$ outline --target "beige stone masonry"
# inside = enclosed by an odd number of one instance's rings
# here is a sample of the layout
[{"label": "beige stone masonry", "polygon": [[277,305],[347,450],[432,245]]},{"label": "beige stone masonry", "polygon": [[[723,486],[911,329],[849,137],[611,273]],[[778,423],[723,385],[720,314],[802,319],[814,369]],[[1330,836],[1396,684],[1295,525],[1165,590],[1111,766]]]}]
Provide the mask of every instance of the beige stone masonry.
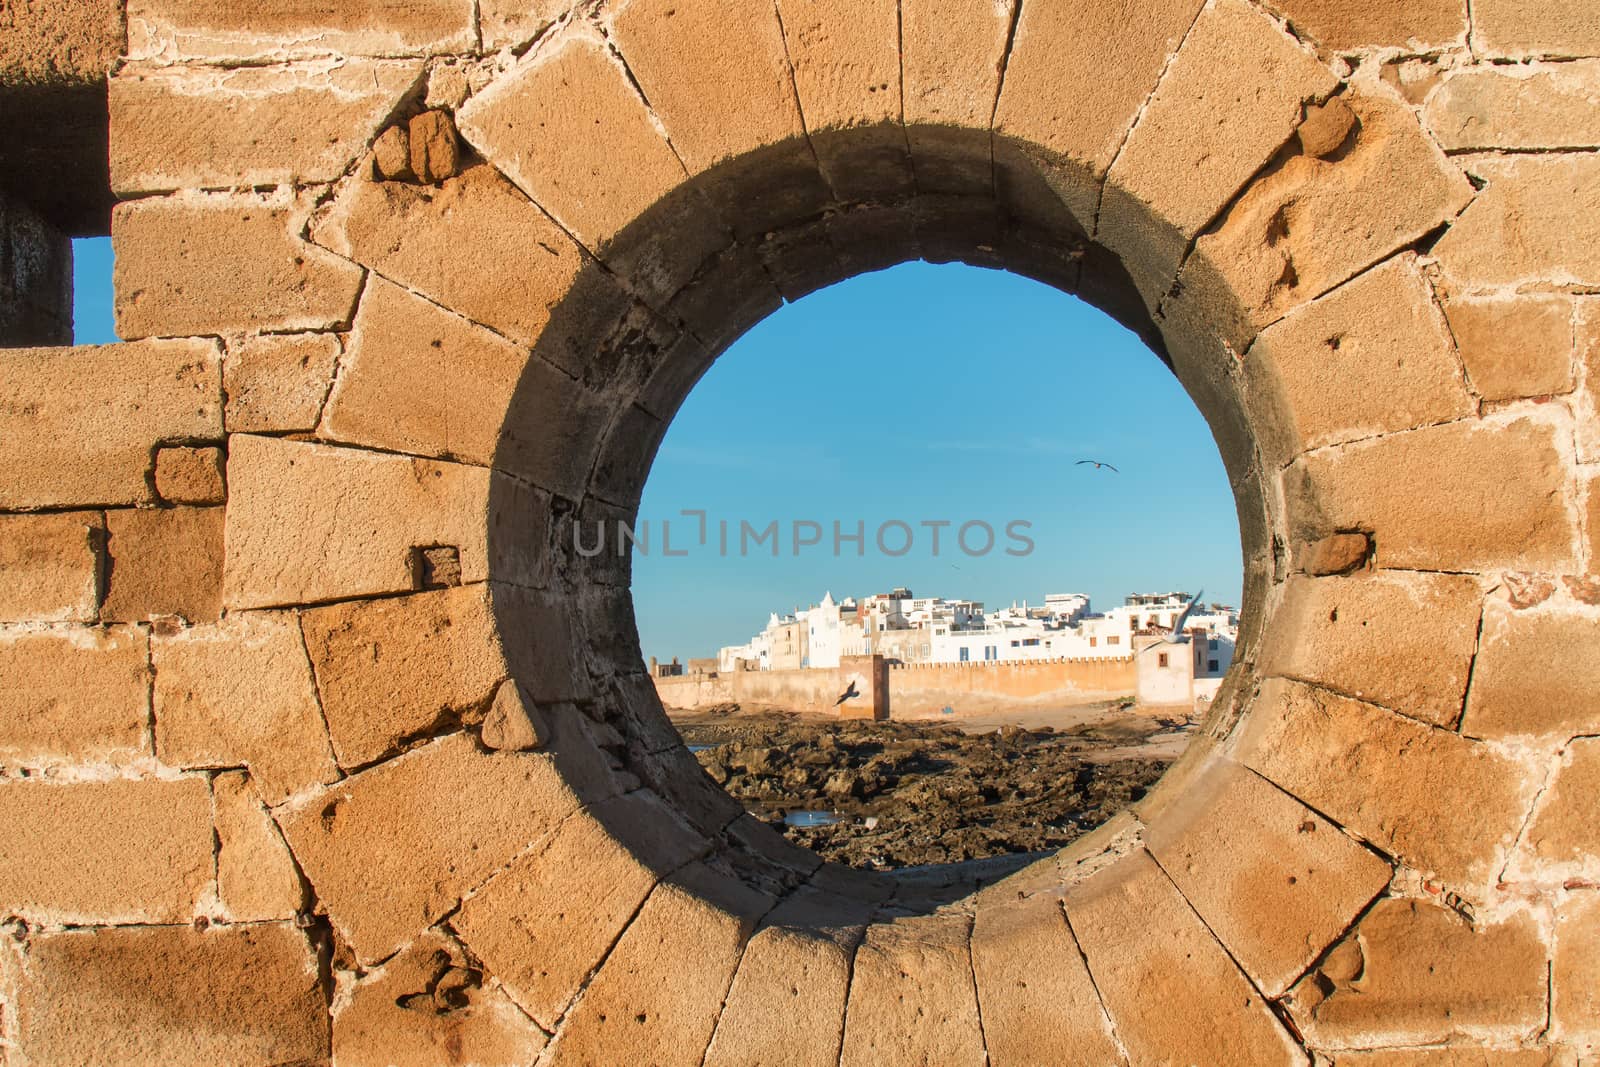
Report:
[{"label": "beige stone masonry", "polygon": [[1463,732],[1477,737],[1503,737],[1509,735],[1553,735],[1560,741],[1577,735],[1600,733],[1600,657],[1593,655],[1593,638],[1600,621],[1600,612],[1585,607],[1565,607],[1551,601],[1531,610],[1516,610],[1502,597],[1492,597],[1487,604]]},{"label": "beige stone masonry", "polygon": [[1468,156],[1463,165],[1488,185],[1433,248],[1450,286],[1466,291],[1499,287],[1560,286],[1594,286],[1600,283],[1600,157],[1592,153]]},{"label": "beige stone masonry", "polygon": [[1418,1049],[1396,1049],[1377,1051],[1340,1051],[1332,1053],[1328,1061],[1331,1067],[1566,1067],[1573,1061],[1562,1058],[1561,1054],[1548,1048],[1517,1049],[1513,1048],[1486,1049],[1481,1043],[1469,1043]]},{"label": "beige stone masonry", "polygon": [[6,712],[0,726],[0,759],[25,765],[74,760],[95,763],[150,755],[148,639],[141,629],[120,626],[97,629],[70,626],[0,628],[0,678],[5,678]]},{"label": "beige stone masonry", "polygon": [[[1480,899],[1501,867],[1535,791],[1518,764],[1487,746],[1351,699],[1297,683],[1273,679],[1263,682],[1237,757],[1256,772],[1357,835],[1420,870],[1434,872],[1459,891]],[[1474,812],[1470,826],[1455,818],[1462,809]]]},{"label": "beige stone masonry", "polygon": [[[1575,409],[1578,416],[1577,447],[1579,462],[1592,464],[1600,463],[1600,300],[1586,299],[1578,303],[1576,329],[1577,357],[1581,387]],[[1600,571],[1600,551],[1590,551],[1591,571]],[[1588,527],[1591,536],[1600,544],[1600,524],[1590,520]],[[1591,508],[1597,506],[1597,498],[1591,495]]]},{"label": "beige stone masonry", "polygon": [[1574,384],[1574,312],[1572,300],[1557,295],[1462,297],[1445,306],[1450,327],[1473,390],[1488,401],[1570,393]]},{"label": "beige stone masonry", "polygon": [[1453,728],[1460,719],[1477,647],[1483,594],[1477,581],[1463,576],[1378,571],[1346,578],[1291,578],[1284,587],[1284,601],[1274,625],[1265,633],[1258,663],[1262,675],[1293,678],[1336,690],[1434,725]]},{"label": "beige stone masonry", "polygon": [[154,694],[156,751],[164,763],[189,768],[249,767],[253,786],[269,804],[276,804],[299,792],[334,781],[338,776],[296,616],[287,612],[232,613],[221,622],[153,636],[151,657],[155,672]]},{"label": "beige stone masonry", "polygon": [[1439,903],[1387,898],[1375,905],[1354,929],[1291,994],[1287,1001],[1293,1018],[1314,1046],[1351,1047],[1430,1044],[1453,1038],[1496,1034],[1531,1038],[1544,1024],[1546,1005],[1546,950],[1533,919],[1523,915],[1501,924],[1472,924]]},{"label": "beige stone masonry", "polygon": [[224,511],[222,507],[184,508],[113,510],[106,512],[108,568],[102,618],[109,621],[141,621],[161,616],[177,616],[195,624],[217,620],[222,606]]},{"label": "beige stone masonry", "polygon": [[1573,63],[1483,67],[1461,71],[1446,79],[1428,101],[1424,118],[1446,150],[1493,149],[1576,149],[1600,147],[1600,115],[1594,105],[1594,86],[1600,75],[1600,62],[1590,60]]},{"label": "beige stone masonry", "polygon": [[[923,193],[951,193],[992,188],[992,174],[985,176],[948,150],[951,143],[962,145],[986,137],[1000,87],[1000,69],[1016,61],[1017,53],[1010,37],[1016,2],[990,3],[967,0],[900,0],[900,69],[907,140],[910,144],[917,187]],[[961,50],[948,47],[953,38],[966,42]]]},{"label": "beige stone masonry", "polygon": [[121,780],[56,783],[37,779],[0,781],[0,824],[13,828],[0,842],[0,909],[32,921],[60,924],[119,923],[184,923],[193,919],[203,896],[214,888],[211,800],[205,778],[197,776],[171,780]]},{"label": "beige stone masonry", "polygon": [[514,48],[532,40],[572,8],[571,0],[478,0],[477,7],[480,34],[484,51],[495,51],[510,47]]},{"label": "beige stone masonry", "polygon": [[212,778],[213,809],[217,836],[218,895],[228,916],[235,921],[293,920],[305,905],[306,895],[297,869],[278,828],[269,815],[249,773],[230,770]]},{"label": "beige stone masonry", "polygon": [[1489,54],[1513,57],[1543,55],[1563,57],[1600,55],[1600,15],[1584,0],[1474,0],[1474,47]]},{"label": "beige stone masonry", "polygon": [[118,205],[111,223],[115,254],[116,330],[123,339],[261,330],[323,330],[349,323],[362,280],[362,270],[300,239],[309,205],[282,191],[260,195],[197,195],[145,199]]},{"label": "beige stone masonry", "polygon": [[1600,802],[1600,738],[1590,737],[1571,742],[1554,772],[1553,780],[1546,789],[1527,833],[1526,846],[1536,861],[1573,870],[1592,881],[1600,872],[1596,857],[1600,849]]},{"label": "beige stone masonry", "polygon": [[959,913],[939,913],[872,924],[856,954],[845,1023],[841,1066],[848,1067],[887,1063],[984,1064],[986,1055],[969,949],[972,919]]},{"label": "beige stone masonry", "polygon": [[153,476],[157,494],[166,503],[198,505],[224,503],[226,495],[223,469],[224,457],[221,449],[213,446],[201,447],[172,446],[160,448],[156,453]]},{"label": "beige stone masonry", "polygon": [[317,425],[341,348],[340,339],[333,334],[256,335],[230,347],[223,364],[223,383],[226,396],[225,422],[229,433],[275,431],[312,431]]},{"label": "beige stone masonry", "polygon": [[1192,795],[1193,814],[1160,820],[1148,831],[1147,847],[1182,894],[1265,994],[1279,997],[1391,879],[1389,863],[1340,831],[1337,827],[1247,769],[1230,762],[1220,766]]},{"label": "beige stone masonry", "polygon": [[110,102],[118,135],[113,141],[110,162],[113,189],[122,196],[175,190],[327,182],[341,177],[422,72],[419,63],[349,60],[333,65],[222,69],[129,67],[111,83]]},{"label": "beige stone masonry", "polygon": [[1297,32],[1307,35],[1325,49],[1336,51],[1381,47],[1420,51],[1459,44],[1464,39],[1467,28],[1467,0],[1386,0],[1267,0],[1267,6],[1287,19]]},{"label": "beige stone masonry", "polygon": [[0,350],[0,408],[5,428],[0,435],[0,507],[11,509],[95,505],[131,505],[151,502],[150,470],[152,445],[159,441],[221,437],[221,357],[213,341],[186,340],[54,349]]},{"label": "beige stone masonry", "polygon": [[473,5],[467,0],[346,0],[333,6],[297,0],[262,10],[242,7],[222,0],[128,0],[129,53],[133,58],[166,61],[201,59],[252,59],[315,55],[411,55],[468,49],[474,44],[472,27]]},{"label": "beige stone masonry", "polygon": [[1226,1046],[1239,1061],[1260,1064],[1307,1062],[1263,1000],[1147,852],[1137,852],[1079,886],[1066,900],[1067,916],[1130,1063],[1197,1062],[1208,1055],[1206,1050]]},{"label": "beige stone masonry", "polygon": [[1563,1038],[1585,1040],[1592,1045],[1600,1039],[1600,894],[1590,890],[1572,893],[1559,907],[1555,925],[1555,945],[1552,963],[1552,1019],[1557,1033]]},{"label": "beige stone masonry", "polygon": [[71,930],[29,937],[14,1037],[18,1050],[34,1064],[110,1065],[144,1063],[181,1067],[210,1067],[223,1062],[240,1067],[260,1067],[324,1061],[329,1049],[326,996],[319,979],[316,955],[303,932],[293,925],[276,923],[197,929],[191,926]]},{"label": "beige stone masonry", "polygon": [[446,1063],[474,1064],[483,1067],[517,1067],[534,1062],[548,1039],[486,976],[453,941],[431,930],[357,986],[347,1005],[335,1017],[333,1025],[333,1054],[336,1062],[351,1067],[431,1067]]},{"label": "beige stone masonry", "polygon": [[98,616],[105,521],[99,512],[68,512],[51,514],[0,516],[0,570],[6,577],[0,585],[0,621],[13,622],[93,622]]}]

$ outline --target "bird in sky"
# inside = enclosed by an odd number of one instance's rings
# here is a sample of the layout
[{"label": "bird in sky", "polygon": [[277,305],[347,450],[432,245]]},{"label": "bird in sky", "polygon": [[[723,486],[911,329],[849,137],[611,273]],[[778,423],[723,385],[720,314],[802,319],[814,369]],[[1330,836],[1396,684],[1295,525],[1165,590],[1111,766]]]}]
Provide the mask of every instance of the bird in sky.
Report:
[{"label": "bird in sky", "polygon": [[836,707],[848,700],[859,696],[855,679],[852,678],[848,687],[844,693],[839,697],[834,706]]},{"label": "bird in sky", "polygon": [[1121,473],[1116,467],[1108,463],[1087,459],[1077,461],[1076,465],[1091,465],[1097,469],[1106,469],[1116,473]]},{"label": "bird in sky", "polygon": [[1164,644],[1185,644],[1189,639],[1184,632],[1184,625],[1189,617],[1195,610],[1203,594],[1203,588],[1194,597],[1175,620],[1170,632],[1170,636],[1145,648],[1140,654]]}]

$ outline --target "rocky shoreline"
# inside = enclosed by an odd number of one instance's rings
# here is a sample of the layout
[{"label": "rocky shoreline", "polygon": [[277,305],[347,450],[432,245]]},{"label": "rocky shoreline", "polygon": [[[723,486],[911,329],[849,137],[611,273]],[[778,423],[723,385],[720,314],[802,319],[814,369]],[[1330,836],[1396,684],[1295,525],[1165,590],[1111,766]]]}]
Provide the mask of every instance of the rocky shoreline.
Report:
[{"label": "rocky shoreline", "polygon": [[945,721],[849,721],[777,711],[744,712],[732,705],[674,718],[675,725],[710,776],[754,814],[827,859],[865,868],[884,869],[948,863],[1060,848],[1141,798],[1166,769],[1190,729],[1186,724],[1111,708],[1105,717],[1065,728],[1004,726],[977,733]]}]

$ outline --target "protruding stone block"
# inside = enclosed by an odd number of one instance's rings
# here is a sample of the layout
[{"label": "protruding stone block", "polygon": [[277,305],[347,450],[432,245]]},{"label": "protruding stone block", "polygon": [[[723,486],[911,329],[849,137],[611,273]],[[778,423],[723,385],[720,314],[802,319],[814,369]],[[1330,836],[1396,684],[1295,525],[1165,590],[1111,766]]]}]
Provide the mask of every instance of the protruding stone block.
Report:
[{"label": "protruding stone block", "polygon": [[225,499],[222,449],[215,447],[168,446],[156,452],[154,475],[157,495],[167,502],[174,504],[221,504]]},{"label": "protruding stone block", "polygon": [[216,621],[222,606],[224,507],[115,510],[106,512],[109,562],[106,593],[101,613],[105,620],[134,622],[164,615],[177,615],[191,622]]},{"label": "protruding stone block", "polygon": [[1570,298],[1548,295],[1496,296],[1452,300],[1445,309],[1454,338],[1474,390],[1487,400],[1503,400],[1569,393],[1574,386],[1574,310]]},{"label": "protruding stone block", "polygon": [[147,640],[143,632],[130,627],[29,629],[0,628],[0,676],[6,680],[7,712],[0,724],[0,757],[26,766],[42,762],[125,760],[149,753],[149,681]]},{"label": "protruding stone block", "polygon": [[1594,637],[1600,621],[1593,610],[1563,608],[1548,604],[1529,610],[1514,610],[1506,600],[1496,597],[1488,602],[1462,731],[1470,736],[1499,738],[1511,735],[1553,735],[1562,740],[1582,734],[1600,733],[1600,657],[1594,654]]},{"label": "protruding stone block", "polygon": [[943,1065],[983,1065],[987,1061],[970,958],[971,918],[961,914],[935,914],[872,924],[856,954],[845,1024],[841,1064],[847,1067],[893,1063],[937,1063]]},{"label": "protruding stone block", "polygon": [[331,334],[291,334],[252,336],[231,347],[223,363],[223,382],[227,400],[225,418],[228,432],[312,431],[316,426],[332,381],[335,364],[342,348],[338,336]]},{"label": "protruding stone block", "polygon": [[279,830],[267,812],[249,774],[238,770],[219,774],[212,781],[214,816],[217,835],[218,895],[229,917],[235,921],[293,920],[307,902],[299,874]]},{"label": "protruding stone block", "polygon": [[68,512],[51,514],[0,516],[0,572],[6,577],[0,585],[0,621],[15,622],[93,621],[97,618],[101,580],[102,554],[105,538],[103,517],[99,512]]},{"label": "protruding stone block", "polygon": [[268,803],[277,804],[298,792],[338,778],[296,618],[289,612],[233,613],[219,623],[185,629],[152,638],[157,753],[164,762],[183,767],[250,767],[254,783]]}]

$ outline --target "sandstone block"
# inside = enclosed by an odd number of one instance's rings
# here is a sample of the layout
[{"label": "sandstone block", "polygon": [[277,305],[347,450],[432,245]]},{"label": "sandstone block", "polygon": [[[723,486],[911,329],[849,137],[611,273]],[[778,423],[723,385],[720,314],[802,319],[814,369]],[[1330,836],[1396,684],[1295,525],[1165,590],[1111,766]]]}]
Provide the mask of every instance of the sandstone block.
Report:
[{"label": "sandstone block", "polygon": [[1484,613],[1483,630],[1462,732],[1479,738],[1529,734],[1556,735],[1561,741],[1576,735],[1600,732],[1600,664],[1591,649],[1597,621],[1593,611],[1564,609],[1548,604],[1532,610],[1514,610],[1504,599],[1491,598]]},{"label": "sandstone block", "polygon": [[460,168],[460,153],[455,127],[448,113],[440,110],[429,110],[412,117],[407,127],[410,170],[415,179],[425,184],[436,184],[457,174]]},{"label": "sandstone block", "polygon": [[[1159,298],[1173,278],[1187,245],[1288,138],[1302,118],[1304,104],[1326,97],[1335,87],[1335,76],[1263,14],[1240,0],[1222,0],[1200,14],[1109,170],[1096,237],[1121,256],[1147,299]],[[1214,149],[1224,138],[1230,149],[1223,154]]]},{"label": "sandstone block", "polygon": [[1558,1053],[1546,1048],[1524,1049],[1490,1049],[1469,1041],[1461,1045],[1423,1049],[1396,1049],[1376,1051],[1343,1051],[1332,1053],[1329,1067],[1558,1067],[1563,1064]]},{"label": "sandstone block", "polygon": [[1451,301],[1445,308],[1454,338],[1474,390],[1487,400],[1503,400],[1568,393],[1574,387],[1573,306],[1569,299],[1555,295],[1469,297]]},{"label": "sandstone block", "polygon": [[1493,568],[1553,572],[1573,569],[1574,532],[1565,500],[1570,480],[1553,425],[1534,418],[1511,416],[1500,419],[1464,421],[1399,433],[1299,457],[1284,476],[1296,536],[1316,537],[1336,529],[1369,529],[1378,547],[1376,558],[1379,567],[1463,572]]},{"label": "sandstone block", "polygon": [[0,572],[6,576],[0,587],[0,621],[94,621],[98,613],[104,532],[103,517],[97,512],[0,516]]},{"label": "sandstone block", "polygon": [[101,80],[121,56],[126,38],[121,4],[112,0],[98,0],[92,3],[19,7],[8,11],[5,38],[0,44],[0,81],[8,85],[35,83],[53,84],[92,83]]},{"label": "sandstone block", "polygon": [[[973,166],[966,152],[949,150],[951,145],[966,146],[986,141],[1000,86],[1000,70],[1010,42],[1015,2],[987,3],[970,0],[902,0],[900,7],[900,58],[904,116],[919,190],[925,193],[957,193],[992,189],[992,176]],[[948,46],[955,39],[964,43],[959,49]],[[1017,61],[1014,45],[1008,65]]]},{"label": "sandstone block", "polygon": [[165,440],[221,437],[220,359],[214,341],[184,340],[55,349],[0,350],[0,402],[4,431],[0,433],[0,507],[23,508],[148,503],[151,498],[146,480],[152,444]]},{"label": "sandstone block", "polygon": [[1596,816],[1600,806],[1600,739],[1584,738],[1571,743],[1553,780],[1545,792],[1527,835],[1527,847],[1538,860],[1551,864],[1576,866],[1584,873],[1592,873],[1596,866],[1594,860],[1600,835]]},{"label": "sandstone block", "polygon": [[415,588],[414,547],[455,544],[460,552],[463,582],[481,581],[487,574],[486,515],[490,472],[480,468],[268,438],[237,435],[230,440],[225,577],[226,600],[234,608],[260,607],[406,591]]},{"label": "sandstone block", "polygon": [[1466,161],[1467,169],[1488,184],[1433,248],[1448,281],[1461,290],[1501,286],[1523,286],[1541,283],[1591,286],[1600,283],[1600,155],[1552,153],[1473,157]]},{"label": "sandstone block", "polygon": [[385,129],[373,142],[373,177],[379,180],[394,181],[408,181],[416,178],[411,169],[411,157],[407,124],[398,124]]},{"label": "sandstone block", "polygon": [[579,804],[548,756],[540,754],[482,754],[469,735],[458,734],[431,743],[303,799],[279,814],[279,825],[332,922],[362,961],[380,960],[456,906],[461,898],[554,828]]},{"label": "sandstone block", "polygon": [[1296,132],[1301,151],[1311,157],[1326,159],[1345,146],[1360,123],[1360,118],[1342,97],[1333,97],[1319,105],[1308,105],[1305,110],[1305,116]]},{"label": "sandstone block", "polygon": [[480,732],[480,739],[485,746],[498,751],[534,751],[547,745],[551,738],[551,731],[543,716],[531,699],[516,681],[507,678],[496,690],[491,706],[485,716]]},{"label": "sandstone block", "polygon": [[1422,51],[1460,43],[1467,30],[1466,0],[1420,0],[1374,3],[1369,0],[1270,0],[1269,6],[1291,22],[1296,30],[1309,36],[1326,50],[1340,52],[1363,48],[1400,48],[1409,51]]},{"label": "sandstone block", "polygon": [[1545,1017],[1546,954],[1535,923],[1527,914],[1476,929],[1452,910],[1429,902],[1390,898],[1377,903],[1343,944],[1293,990],[1288,1002],[1296,1022],[1313,1044],[1340,1047],[1427,1044],[1476,1034],[1489,1027],[1530,1032],[1538,1029]]},{"label": "sandstone block", "polygon": [[[1319,684],[1432,724],[1452,729],[1459,720],[1477,646],[1482,593],[1475,579],[1444,575],[1380,572],[1346,579],[1289,579],[1282,604],[1266,634],[1259,657],[1260,672]],[[1475,684],[1481,684],[1482,659]]]},{"label": "sandstone block", "polygon": [[486,51],[496,51],[530,42],[569,9],[566,0],[482,0],[478,3],[480,30],[483,47]]},{"label": "sandstone block", "polygon": [[[574,1062],[606,1062],[612,1050],[625,1047],[642,1061],[666,1067],[701,1064],[746,941],[757,919],[775,902],[697,862],[655,888],[585,990],[552,1044],[552,1057],[570,1058]],[[684,969],[684,960],[694,960],[693,968]]]},{"label": "sandstone block", "polygon": [[508,671],[501,649],[486,585],[480,584],[421,593],[414,596],[337,604],[304,612],[302,621],[328,727],[340,765],[349,768],[371,764],[411,742],[457,725],[463,718],[479,719]]},{"label": "sandstone block", "polygon": [[327,994],[320,981],[316,955],[302,933],[289,923],[196,929],[187,925],[62,931],[29,937],[17,1013],[16,1048],[32,1063],[67,1063],[98,1067],[143,1063],[185,1067],[211,1067],[219,1063],[248,1067],[323,1061],[328,1054]]},{"label": "sandstone block", "polygon": [[[1585,300],[1579,303],[1576,332],[1577,356],[1580,369],[1582,387],[1574,407],[1577,421],[1577,453],[1580,463],[1600,463],[1600,300]],[[1590,554],[1591,570],[1600,572],[1600,524],[1593,520],[1593,512],[1587,526],[1595,545]],[[1600,507],[1600,496],[1590,489],[1590,508]]]},{"label": "sandstone block", "polygon": [[706,1067],[727,1067],[781,1062],[799,1067],[837,1065],[853,956],[871,905],[839,898],[810,887],[802,887],[771,913],[746,946],[705,1061]]},{"label": "sandstone block", "polygon": [[1600,83],[1600,61],[1588,61],[1536,66],[1484,66],[1462,70],[1447,78],[1425,107],[1425,119],[1443,147],[1450,150],[1592,148],[1600,145],[1600,119],[1592,103],[1596,85]]},{"label": "sandstone block", "polygon": [[1173,812],[1149,826],[1146,845],[1190,904],[1267,996],[1280,996],[1391,880],[1391,865],[1320,816],[1248,770],[1230,761],[1217,768],[1186,800],[1189,812]]},{"label": "sandstone block", "polygon": [[212,781],[213,809],[217,835],[218,894],[229,917],[235,921],[292,920],[307,902],[298,872],[279,830],[268,813],[248,773],[239,770],[218,774]]},{"label": "sandstone block", "polygon": [[164,762],[183,767],[249,767],[256,787],[268,803],[277,804],[300,791],[336,780],[339,772],[334,765],[299,627],[290,612],[235,613],[220,622],[152,638],[157,753]]},{"label": "sandstone block", "polygon": [[1362,566],[1366,561],[1371,549],[1371,541],[1365,534],[1355,533],[1332,534],[1313,542],[1302,543],[1297,554],[1301,571],[1309,576],[1320,577],[1346,574]]},{"label": "sandstone block", "polygon": [[1474,44],[1483,51],[1506,56],[1549,55],[1559,57],[1600,55],[1600,14],[1583,0],[1486,0],[1480,4],[1474,1]]},{"label": "sandstone block", "polygon": [[849,1066],[890,1063],[983,1064],[987,1062],[969,950],[971,920],[962,914],[936,914],[872,924],[856,953],[845,1024],[841,1064]]},{"label": "sandstone block", "polygon": [[223,363],[223,382],[226,399],[225,421],[229,432],[284,431],[309,431],[316,427],[332,381],[335,364],[341,350],[339,338],[332,334],[306,334],[302,335],[265,335],[250,337],[231,347]]},{"label": "sandstone block", "polygon": [[977,911],[972,938],[972,963],[981,1007],[985,1040],[992,1061],[1022,1063],[1124,1063],[1093,982],[1061,910],[1059,897],[1046,893],[1022,903],[993,906]]},{"label": "sandstone block", "polygon": [[312,246],[298,237],[310,206],[281,191],[263,195],[196,195],[138,200],[117,206],[112,221],[115,261],[116,325],[119,336],[132,339],[155,335],[191,335],[243,331],[327,330],[350,322],[363,274],[358,266]]},{"label": "sandstone block", "polygon": [[[1422,871],[1434,872],[1454,887],[1479,899],[1500,869],[1538,783],[1525,782],[1522,766],[1484,745],[1347,698],[1289,681],[1270,679],[1264,682],[1246,723],[1237,758],[1269,780],[1364,839]],[[1462,810],[1475,813],[1470,820],[1459,817]]]},{"label": "sandstone block", "polygon": [[140,621],[161,615],[177,615],[194,623],[216,620],[222,606],[224,507],[115,510],[106,512],[109,558],[106,593],[100,615],[110,621]]},{"label": "sandstone block", "polygon": [[475,44],[472,28],[472,5],[466,0],[360,0],[333,5],[299,2],[275,5],[268,11],[251,11],[217,0],[132,0],[128,7],[128,46],[131,57],[163,60],[281,58],[287,56],[328,55],[370,56],[407,55],[470,50]]},{"label": "sandstone block", "polygon": [[1456,419],[1475,413],[1477,405],[1469,395],[1443,314],[1410,255],[1376,268],[1262,331],[1243,359],[1247,391],[1276,398],[1292,425],[1263,427],[1260,436],[1267,466],[1275,468],[1301,452],[1331,444]]},{"label": "sandstone block", "polygon": [[147,733],[149,718],[149,679],[147,641],[142,631],[124,626],[99,629],[58,627],[46,629],[0,629],[0,677],[6,678],[7,712],[0,733],[0,753],[8,760],[26,764],[60,760],[91,762],[150,754]]},{"label": "sandstone block", "polygon": [[333,1052],[336,1062],[353,1067],[434,1067],[446,1063],[474,1064],[483,1067],[517,1067],[534,1062],[546,1042],[546,1035],[521,1014],[501,989],[486,982],[487,977],[451,939],[430,931],[360,984],[333,1022]]},{"label": "sandstone block", "polygon": [[465,901],[451,925],[517,1001],[539,1024],[553,1030],[588,975],[594,971],[659,880],[706,851],[710,846],[650,793],[639,791],[594,806],[565,820],[544,847],[528,852]]},{"label": "sandstone block", "polygon": [[1552,964],[1552,1016],[1556,1031],[1564,1038],[1594,1041],[1600,1028],[1600,893],[1574,893],[1562,903],[1557,911],[1555,927],[1555,945]]},{"label": "sandstone block", "polygon": [[399,101],[419,80],[421,64],[347,59],[331,68],[322,64],[267,67],[214,68],[134,66],[121,69],[110,81],[109,100],[112,130],[110,164],[113,191],[122,196],[175,190],[331,182],[343,175]]},{"label": "sandstone block", "polygon": [[0,908],[31,921],[73,924],[106,923],[185,923],[193,918],[201,897],[213,884],[212,823],[209,791],[204,777],[191,777],[167,781],[120,780],[55,784],[35,779],[0,782],[0,824],[11,828],[0,842]]},{"label": "sandstone block", "polygon": [[1132,1063],[1205,1062],[1217,1048],[1226,1047],[1241,1063],[1302,1063],[1301,1054],[1259,996],[1147,853],[1136,851],[1081,885],[1067,898],[1067,916],[1119,1038]]},{"label": "sandstone block", "polygon": [[172,446],[159,449],[156,454],[154,474],[157,495],[167,502],[175,504],[221,504],[225,499],[222,449],[215,447]]}]

